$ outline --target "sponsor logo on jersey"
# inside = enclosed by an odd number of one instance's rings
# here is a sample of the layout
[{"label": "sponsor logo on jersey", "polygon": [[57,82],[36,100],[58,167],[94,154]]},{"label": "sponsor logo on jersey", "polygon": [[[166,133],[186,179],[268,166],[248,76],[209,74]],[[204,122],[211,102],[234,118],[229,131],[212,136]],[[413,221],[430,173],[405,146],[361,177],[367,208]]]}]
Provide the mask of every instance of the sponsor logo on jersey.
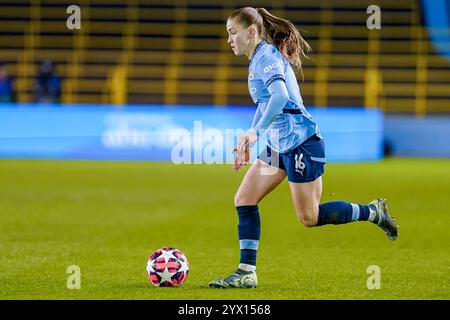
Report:
[{"label": "sponsor logo on jersey", "polygon": [[277,63],[274,63],[271,65],[264,67],[263,70],[264,73],[268,73],[269,72],[275,68],[281,65],[280,62],[275,62]]}]

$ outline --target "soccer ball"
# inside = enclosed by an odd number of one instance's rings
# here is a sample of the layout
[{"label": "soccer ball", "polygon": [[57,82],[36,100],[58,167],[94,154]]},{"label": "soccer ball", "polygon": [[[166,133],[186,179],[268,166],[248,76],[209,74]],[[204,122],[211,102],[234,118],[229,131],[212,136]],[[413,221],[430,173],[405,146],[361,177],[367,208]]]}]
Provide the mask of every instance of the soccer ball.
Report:
[{"label": "soccer ball", "polygon": [[149,256],[146,268],[148,278],[153,285],[163,287],[167,287],[180,286],[187,278],[189,270],[189,264],[185,255],[179,250],[175,248],[166,247],[157,250]]}]

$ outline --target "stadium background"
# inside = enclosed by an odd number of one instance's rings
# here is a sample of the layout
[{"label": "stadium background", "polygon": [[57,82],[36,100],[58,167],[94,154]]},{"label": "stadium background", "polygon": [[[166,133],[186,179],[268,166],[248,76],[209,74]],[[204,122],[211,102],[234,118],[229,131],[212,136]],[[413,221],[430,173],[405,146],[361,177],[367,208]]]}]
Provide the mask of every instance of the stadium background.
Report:
[{"label": "stadium background", "polygon": [[[251,104],[246,87],[247,61],[230,54],[224,22],[232,9],[252,2],[246,1],[82,1],[74,3],[67,1],[19,1],[2,1],[1,60],[8,64],[12,74],[17,77],[18,101],[31,102],[32,85],[39,60],[50,58],[58,64],[58,72],[64,80],[62,103],[113,103],[239,105]],[[309,106],[377,106],[390,112],[411,112],[419,115],[449,112],[447,97],[449,80],[448,44],[445,43],[446,52],[439,52],[432,38],[433,33],[427,31],[421,1],[377,1],[302,1],[300,6],[297,1],[258,1],[258,5],[272,9],[274,13],[291,20],[303,30],[314,50],[311,61],[305,61],[305,80],[302,84],[303,95]],[[365,11],[370,4],[378,4],[382,11],[382,30],[370,30],[365,27],[369,15]],[[68,16],[66,9],[69,4],[79,4],[82,16],[81,30],[69,30],[65,27]]]},{"label": "stadium background", "polygon": [[[445,227],[449,223],[448,194],[450,182],[450,118],[449,1],[355,1],[143,1],[10,1],[0,0],[0,59],[14,79],[17,102],[0,105],[0,155],[6,159],[0,161],[1,191],[1,278],[3,299],[40,298],[257,299],[448,298],[449,235]],[[144,143],[105,154],[101,141],[105,119],[113,113],[146,119],[172,111],[185,117],[189,128],[207,113],[227,118],[227,126],[238,109],[243,118],[234,120],[244,128],[253,111],[247,88],[247,59],[231,54],[224,24],[231,10],[247,5],[264,7],[298,25],[313,48],[311,59],[304,62],[304,80],[300,84],[305,104],[318,114],[332,115],[325,127],[331,141],[336,135],[338,124],[352,134],[368,130],[374,134],[369,142],[364,134],[354,146],[340,136],[329,145],[345,151],[375,150],[374,154],[358,154],[356,158],[334,159],[352,162],[328,164],[323,201],[338,198],[368,202],[377,195],[388,197],[401,227],[399,240],[391,244],[369,226],[351,226],[306,231],[296,224],[285,185],[263,204],[263,238],[266,244],[260,255],[261,288],[252,293],[217,293],[206,289],[206,282],[233,267],[238,255],[232,197],[241,176],[230,176],[230,166],[178,166],[165,162],[48,161],[44,159],[122,159],[133,153],[136,159],[168,160]],[[191,260],[192,271],[187,283],[179,291],[153,290],[145,280],[145,254],[166,245],[179,247]],[[33,87],[41,60],[52,59],[62,80],[61,104],[34,104]],[[365,270],[370,263],[382,266],[384,290],[367,290]],[[278,254],[280,259],[292,260],[299,272],[293,272],[293,289],[278,276],[277,262],[270,258]],[[67,290],[65,267],[80,264],[82,277],[82,290]],[[75,4],[81,8],[81,30],[68,30],[66,7]],[[375,113],[375,126],[368,129],[366,123],[341,123],[352,112]],[[381,8],[381,30],[367,29],[367,6],[375,4]],[[298,248],[300,256],[280,255],[283,247]],[[158,135],[158,129],[147,136],[151,140]],[[280,233],[293,235],[279,240]],[[63,147],[75,140],[75,147]]]}]

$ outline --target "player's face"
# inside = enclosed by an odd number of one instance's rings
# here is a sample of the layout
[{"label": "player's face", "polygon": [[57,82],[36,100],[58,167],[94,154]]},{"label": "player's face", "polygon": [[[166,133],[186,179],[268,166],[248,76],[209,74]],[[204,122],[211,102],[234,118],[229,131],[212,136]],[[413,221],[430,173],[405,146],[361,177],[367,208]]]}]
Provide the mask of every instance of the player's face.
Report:
[{"label": "player's face", "polygon": [[250,43],[250,35],[249,28],[245,28],[245,27],[238,23],[233,19],[228,19],[226,26],[228,34],[228,38],[227,42],[230,43],[233,53],[237,56],[245,55],[248,50]]}]

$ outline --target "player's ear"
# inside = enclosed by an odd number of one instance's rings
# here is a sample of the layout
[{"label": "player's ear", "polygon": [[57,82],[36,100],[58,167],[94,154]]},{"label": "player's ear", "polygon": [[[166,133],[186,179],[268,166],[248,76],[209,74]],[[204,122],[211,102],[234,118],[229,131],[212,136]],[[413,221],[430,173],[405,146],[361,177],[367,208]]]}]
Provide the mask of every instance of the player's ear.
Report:
[{"label": "player's ear", "polygon": [[254,38],[256,35],[256,28],[254,24],[252,24],[251,26],[250,24],[248,31],[249,29],[249,38]]}]

